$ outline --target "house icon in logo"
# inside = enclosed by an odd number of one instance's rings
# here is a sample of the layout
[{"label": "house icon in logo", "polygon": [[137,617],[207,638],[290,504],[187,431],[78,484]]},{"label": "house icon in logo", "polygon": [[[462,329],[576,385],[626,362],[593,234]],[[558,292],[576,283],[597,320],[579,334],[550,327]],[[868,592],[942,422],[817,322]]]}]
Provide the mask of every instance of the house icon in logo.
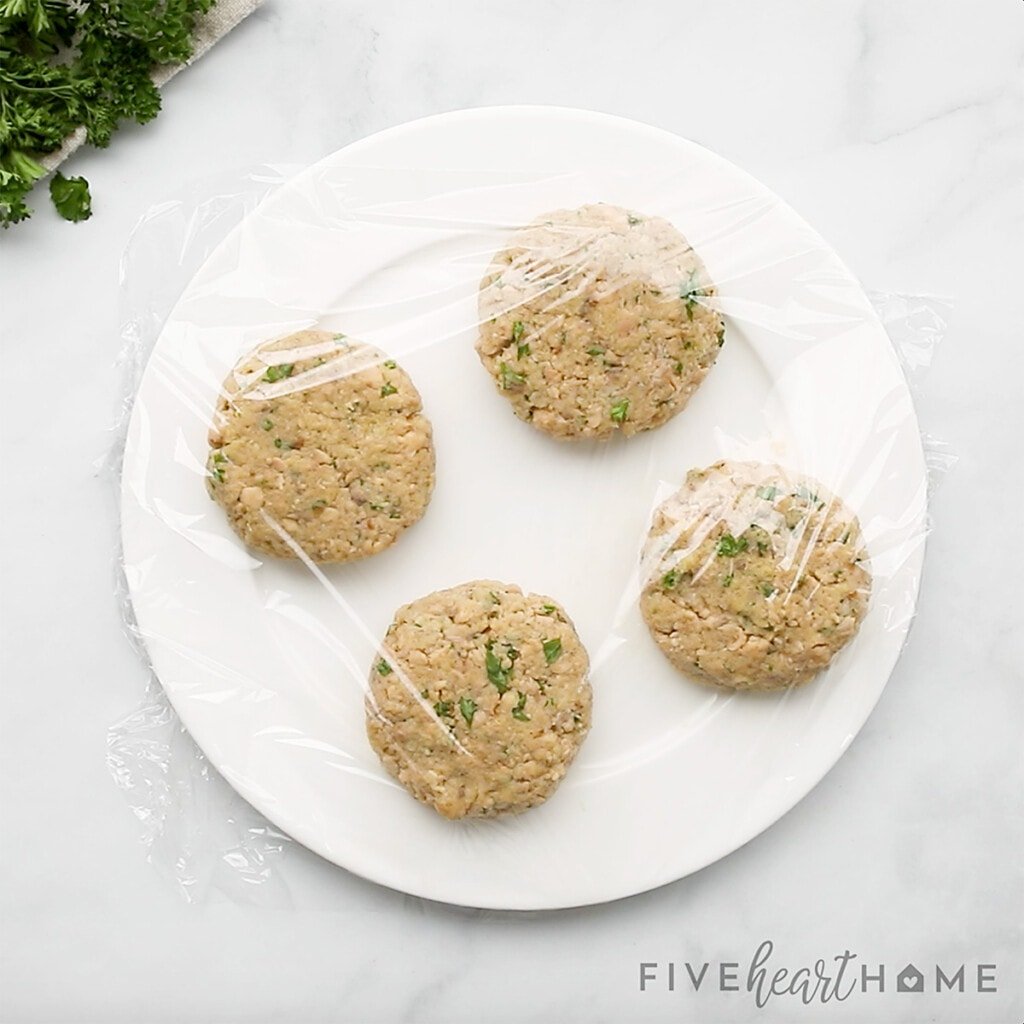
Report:
[{"label": "house icon in logo", "polygon": [[912,963],[908,963],[899,974],[897,977],[896,986],[897,992],[913,992],[922,993],[924,990],[924,976]]}]

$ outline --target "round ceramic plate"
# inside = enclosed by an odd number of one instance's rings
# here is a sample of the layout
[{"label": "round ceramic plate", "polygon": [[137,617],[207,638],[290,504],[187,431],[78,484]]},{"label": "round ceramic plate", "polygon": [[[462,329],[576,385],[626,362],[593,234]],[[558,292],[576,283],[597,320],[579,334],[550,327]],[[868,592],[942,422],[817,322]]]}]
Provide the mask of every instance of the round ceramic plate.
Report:
[{"label": "round ceramic plate", "polygon": [[[494,908],[558,908],[616,899],[675,880],[731,852],[782,816],[827,772],[862,727],[896,662],[915,604],[923,547],[925,466],[912,404],[892,347],[855,278],[801,218],[748,175],[707,150],[661,130],[609,116],[567,109],[514,107],[448,113],[384,131],[328,157],[276,191],[214,252],[172,311],[146,369],[130,423],[123,473],[123,545],[132,600],[155,669],[186,728],[233,787],[285,832],[338,865],[404,892],[458,904]],[[671,220],[699,251],[719,289],[728,332],[719,360],[686,410],[659,430],[602,445],[557,443],[515,418],[474,354],[477,288],[488,262],[513,227],[553,208],[608,201]],[[688,469],[723,457],[772,459],[812,474],[851,503],[864,525],[874,579],[871,608],[855,641],[809,686],[774,696],[730,695],[702,687],[675,672],[649,639],[638,611],[638,556],[653,506],[678,485]],[[240,545],[205,489],[206,432],[220,383],[239,355],[264,339],[315,324],[374,342],[401,361],[417,383],[435,430],[438,484],[427,515],[388,551],[367,561],[312,572],[300,563],[260,559]],[[563,784],[547,804],[515,818],[452,823],[419,804],[386,775],[364,737],[363,693],[375,646],[400,604],[474,578],[494,578],[557,597],[571,614],[592,658],[593,729]]]}]

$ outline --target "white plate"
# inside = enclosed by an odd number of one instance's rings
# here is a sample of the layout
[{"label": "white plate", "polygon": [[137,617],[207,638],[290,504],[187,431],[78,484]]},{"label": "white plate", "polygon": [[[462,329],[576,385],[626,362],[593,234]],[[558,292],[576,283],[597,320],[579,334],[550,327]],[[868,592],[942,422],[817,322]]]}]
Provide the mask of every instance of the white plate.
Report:
[{"label": "white plate", "polygon": [[[565,109],[513,107],[447,113],[384,131],[328,157],[281,188],[215,251],[172,312],[147,368],[132,416],[123,466],[123,542],[133,605],[157,673],[185,726],[233,787],[282,829],[331,861],[377,882],[431,899],[489,908],[555,908],[612,900],[675,880],[731,852],[783,815],[825,774],[861,728],[894,666],[913,611],[923,550],[925,467],[913,407],[893,351],[856,280],[814,232],[772,193],[722,158],[663,131],[609,116]],[[720,359],[688,409],[658,431],[603,446],[555,443],[513,417],[473,352],[476,283],[510,227],[548,209],[602,199],[669,218],[696,244],[719,288],[729,328]],[[842,493],[862,517],[876,578],[871,609],[856,640],[814,684],[779,697],[726,696],[694,684],[674,672],[647,636],[636,606],[637,558],[652,508],[691,468],[724,457],[777,457]],[[262,339],[316,323],[368,339],[399,357],[419,387],[435,430],[439,482],[427,516],[384,555],[315,576],[298,564],[259,561],[239,544],[204,489],[205,435],[218,386],[235,359]],[[399,605],[434,590],[485,576],[556,596],[568,608],[593,659],[594,728],[565,782],[548,804],[516,818],[451,824],[417,803],[387,777],[364,738],[362,696],[373,647]]]}]

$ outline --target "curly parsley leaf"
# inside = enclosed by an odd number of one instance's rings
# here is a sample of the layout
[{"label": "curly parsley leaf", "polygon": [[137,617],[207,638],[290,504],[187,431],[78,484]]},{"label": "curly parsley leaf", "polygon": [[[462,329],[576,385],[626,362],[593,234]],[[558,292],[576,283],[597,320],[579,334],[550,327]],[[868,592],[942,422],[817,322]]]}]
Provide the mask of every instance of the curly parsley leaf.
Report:
[{"label": "curly parsley leaf", "polygon": [[90,193],[87,181],[82,177],[66,177],[58,171],[50,181],[50,195],[59,214],[68,221],[77,222],[88,219],[92,215]]}]

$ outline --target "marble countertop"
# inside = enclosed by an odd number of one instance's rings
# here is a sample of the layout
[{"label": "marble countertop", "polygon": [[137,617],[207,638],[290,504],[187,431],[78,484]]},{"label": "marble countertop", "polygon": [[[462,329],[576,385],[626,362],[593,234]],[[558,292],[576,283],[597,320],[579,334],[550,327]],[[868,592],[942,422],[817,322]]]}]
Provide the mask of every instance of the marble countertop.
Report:
[{"label": "marble countertop", "polygon": [[[1014,568],[1015,526],[997,514],[1018,509],[1024,361],[1016,309],[1024,212],[1024,7],[1009,0],[957,3],[672,2],[420,5],[348,0],[273,0],[166,89],[164,114],[146,129],[126,128],[108,152],[82,151],[65,170],[91,179],[95,217],[79,227],[60,223],[40,196],[36,218],[0,237],[4,398],[0,405],[6,489],[0,568],[3,640],[0,1020],[9,1021],[497,1022],[540,1021],[1010,1021],[1024,1019],[1022,743],[1024,642]],[[118,259],[141,214],[191,181],[267,162],[307,163],[377,129],[437,111],[508,102],[588,107],[652,123],[696,140],[744,167],[790,202],[833,244],[868,288],[952,296],[957,312],[917,398],[922,427],[960,455],[933,498],[933,526],[917,622],[881,703],[839,764],[795,810],[741,850],[690,878],[639,897],[587,910],[518,915],[452,909],[380,889],[295,848],[287,853],[288,899],[186,901],[145,860],[138,827],[104,765],[106,728],[139,701],[146,675],[124,638],[114,591],[114,506],[110,484],[95,466],[110,444],[120,385]],[[797,994],[771,994],[758,1014],[752,992],[729,990],[769,939],[768,976],[856,951],[849,998],[804,1006]],[[896,991],[896,974],[909,960],[925,970],[924,993]],[[952,975],[964,964],[964,991],[935,991],[935,966]],[[886,964],[885,992],[860,983],[860,965]],[[657,963],[656,981],[639,988],[643,963]]]}]

